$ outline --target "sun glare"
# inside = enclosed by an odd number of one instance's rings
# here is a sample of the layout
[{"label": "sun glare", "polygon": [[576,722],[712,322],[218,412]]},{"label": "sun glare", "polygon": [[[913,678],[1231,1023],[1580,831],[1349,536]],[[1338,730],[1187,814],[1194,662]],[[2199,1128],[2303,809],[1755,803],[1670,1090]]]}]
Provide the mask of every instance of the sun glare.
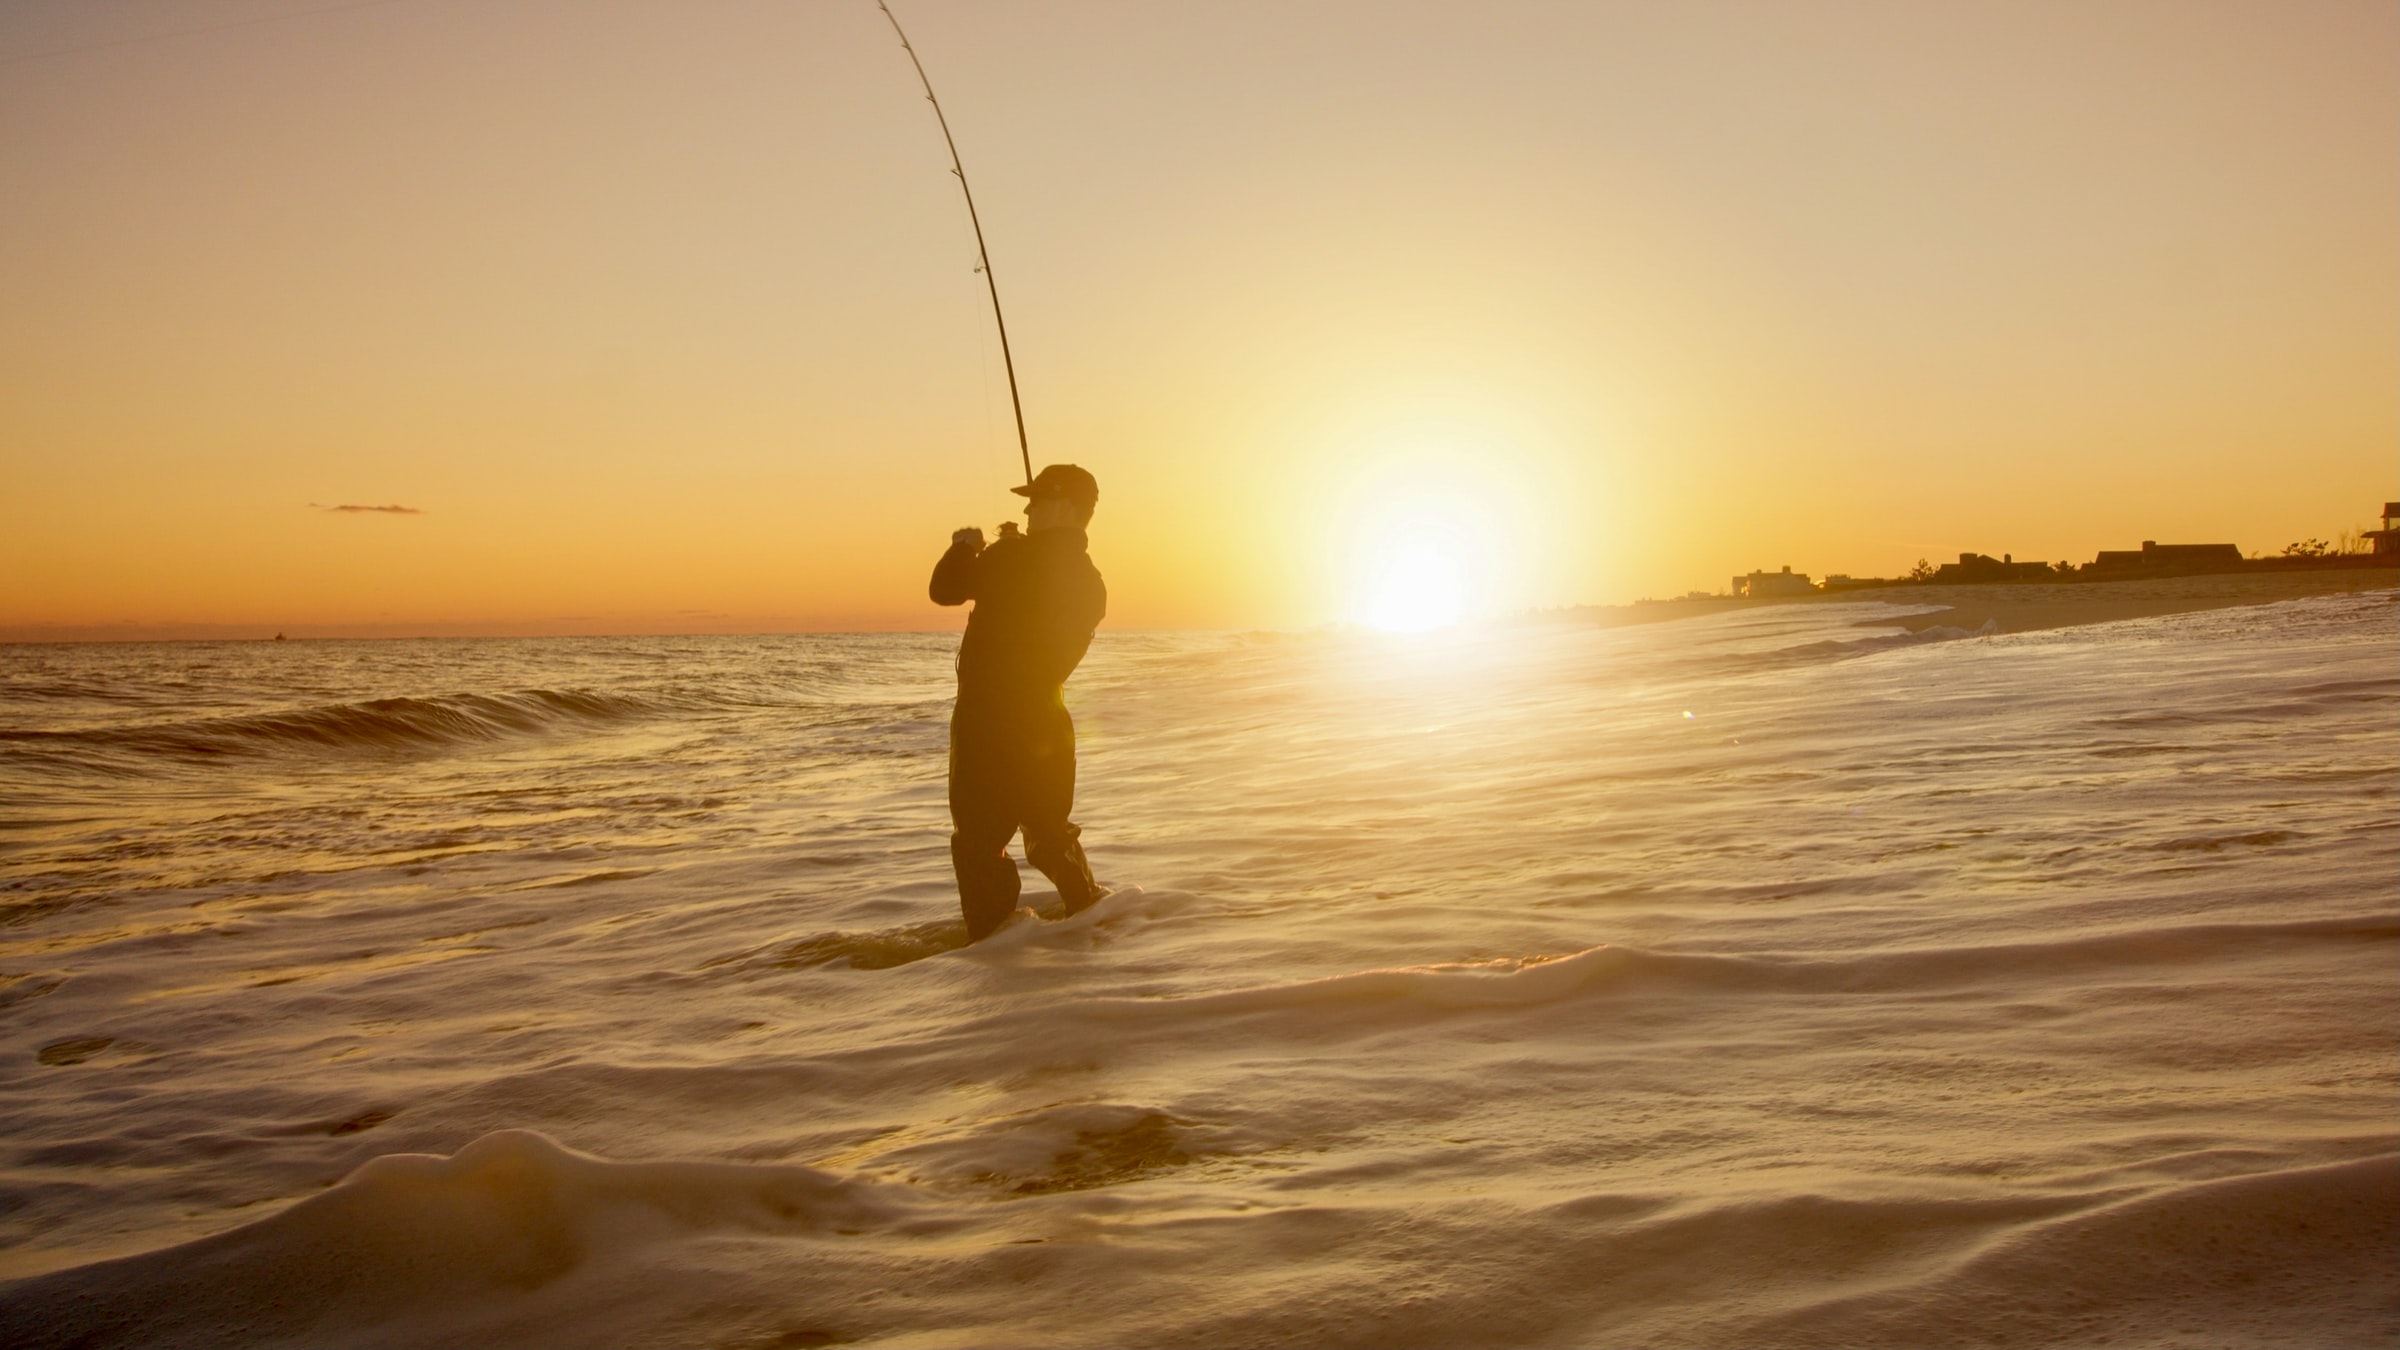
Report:
[{"label": "sun glare", "polygon": [[1322,547],[1319,580],[1327,610],[1345,622],[1397,634],[1429,633],[1526,605],[1539,593],[1537,581],[1547,562],[1548,523],[1562,493],[1542,490],[1544,479],[1516,431],[1440,410],[1400,404],[1380,412],[1381,423],[1360,428],[1350,444],[1331,447],[1312,468],[1312,509],[1300,525]]},{"label": "sun glare", "polygon": [[1362,608],[1362,618],[1373,627],[1392,632],[1420,632],[1456,624],[1464,615],[1466,596],[1460,561],[1437,542],[1412,541],[1401,544],[1379,567],[1378,574],[1369,581]]},{"label": "sun glare", "polygon": [[1451,626],[1493,606],[1502,534],[1498,522],[1466,500],[1415,496],[1380,500],[1361,512],[1350,528],[1347,589],[1349,614],[1354,620],[1387,632],[1419,633]]}]

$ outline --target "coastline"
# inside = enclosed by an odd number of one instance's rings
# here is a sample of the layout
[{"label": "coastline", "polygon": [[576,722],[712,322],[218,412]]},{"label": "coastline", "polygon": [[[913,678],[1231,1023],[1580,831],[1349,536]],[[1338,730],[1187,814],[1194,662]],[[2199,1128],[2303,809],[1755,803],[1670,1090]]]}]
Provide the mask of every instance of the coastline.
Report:
[{"label": "coastline", "polygon": [[2012,633],[2271,603],[2320,595],[2400,588],[2400,572],[2386,566],[2285,572],[2209,574],[2094,582],[1910,585],[1758,599],[1719,597],[1644,602],[1627,606],[1566,610],[1544,617],[1608,627],[1684,619],[1761,606],[1867,602],[1932,608],[1925,613],[1863,620],[1859,626],[1919,631],[1939,626]]}]

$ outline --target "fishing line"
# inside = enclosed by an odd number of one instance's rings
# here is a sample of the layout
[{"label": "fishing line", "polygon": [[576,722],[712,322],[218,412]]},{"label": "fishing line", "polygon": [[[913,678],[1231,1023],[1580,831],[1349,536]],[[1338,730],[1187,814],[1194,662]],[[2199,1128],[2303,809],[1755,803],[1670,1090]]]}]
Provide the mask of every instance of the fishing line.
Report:
[{"label": "fishing line", "polygon": [[1030,485],[1034,478],[1019,392],[999,296],[972,195],[955,142],[925,70],[886,0],[875,0],[879,9],[884,13],[919,76],[928,102],[932,105],[953,162],[953,172],[960,182],[978,247],[979,262],[976,270],[986,278],[1008,381],[1026,484]]}]

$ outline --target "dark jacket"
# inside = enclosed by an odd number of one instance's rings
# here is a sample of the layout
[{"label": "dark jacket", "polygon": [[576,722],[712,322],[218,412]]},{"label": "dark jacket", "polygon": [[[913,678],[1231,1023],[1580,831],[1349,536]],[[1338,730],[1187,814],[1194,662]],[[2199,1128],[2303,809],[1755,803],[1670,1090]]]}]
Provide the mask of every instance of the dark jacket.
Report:
[{"label": "dark jacket", "polygon": [[1107,606],[1104,582],[1088,556],[1084,530],[1060,527],[1022,535],[1004,535],[977,553],[969,545],[954,545],[936,564],[929,587],[930,599],[943,606],[975,602],[958,654],[959,714],[1010,715],[1062,707],[1062,686],[1084,655]]}]

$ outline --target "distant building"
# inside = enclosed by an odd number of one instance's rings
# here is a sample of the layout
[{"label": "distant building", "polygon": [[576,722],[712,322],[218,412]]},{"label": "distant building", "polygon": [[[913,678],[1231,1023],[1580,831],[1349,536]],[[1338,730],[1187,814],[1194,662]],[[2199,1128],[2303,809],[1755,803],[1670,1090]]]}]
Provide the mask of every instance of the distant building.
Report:
[{"label": "distant building", "polygon": [[1731,579],[1731,593],[1736,597],[1763,598],[1814,594],[1816,588],[1810,582],[1808,574],[1792,572],[1786,564],[1778,573],[1755,571],[1745,576],[1736,576]]},{"label": "distant building", "polygon": [[2054,578],[2053,570],[2047,562],[2015,563],[2010,553],[1996,559],[1976,553],[1962,553],[1956,563],[1946,563],[1939,567],[1932,579],[1935,584],[1981,584],[2040,581]]},{"label": "distant building", "polygon": [[2099,552],[2094,562],[2081,570],[2099,572],[2168,569],[2195,571],[2216,569],[2239,570],[2244,557],[2234,544],[2161,545],[2154,541],[2144,541],[2139,551],[2124,550]]},{"label": "distant building", "polygon": [[2362,538],[2371,543],[2371,552],[2378,557],[2400,554],[2400,526],[2394,522],[2400,521],[2400,502],[2385,502],[2381,514],[2381,528],[2362,532]]}]

